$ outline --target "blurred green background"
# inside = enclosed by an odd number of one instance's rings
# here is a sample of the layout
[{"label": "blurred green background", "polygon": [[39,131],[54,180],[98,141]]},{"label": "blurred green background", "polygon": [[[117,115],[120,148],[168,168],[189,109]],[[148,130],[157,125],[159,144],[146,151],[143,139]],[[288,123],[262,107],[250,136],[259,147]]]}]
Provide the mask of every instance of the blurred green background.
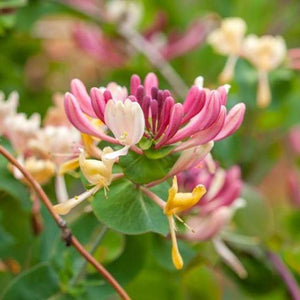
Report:
[{"label": "blurred green background", "polygon": [[[96,252],[96,257],[104,262],[126,288],[133,299],[262,299],[290,299],[281,279],[263,256],[265,248],[277,252],[300,281],[300,208],[293,205],[286,187],[288,172],[299,165],[299,159],[290,155],[287,134],[292,126],[300,122],[300,79],[299,72],[289,69],[286,64],[271,73],[272,103],[267,109],[256,108],[257,73],[249,63],[241,59],[237,65],[229,96],[229,108],[238,102],[244,102],[247,107],[244,123],[238,132],[226,140],[216,143],[212,154],[225,169],[235,164],[240,165],[246,186],[243,195],[249,205],[237,213],[233,225],[237,234],[260,238],[259,247],[232,241],[232,246],[249,273],[249,277],[242,281],[220,260],[209,242],[191,246],[182,242],[183,256],[189,267],[181,271],[174,271],[169,256],[170,242],[153,234],[125,237],[115,232],[109,232]],[[152,70],[159,76],[161,88],[171,88],[168,83],[143,55],[132,50],[132,54],[120,68],[111,68],[96,60],[79,48],[61,31],[54,31],[54,37],[46,38],[37,29],[39,22],[49,19],[87,22],[101,27],[104,34],[113,39],[117,38],[115,30],[109,25],[94,21],[82,12],[54,0],[0,1],[0,90],[7,94],[15,90],[20,94],[20,111],[30,114],[37,111],[43,115],[51,104],[53,93],[68,91],[70,80],[75,77],[80,78],[89,88],[93,86],[104,86],[112,80],[128,87],[131,74],[136,73],[143,77]],[[3,175],[0,184],[0,257],[10,259],[17,272],[0,272],[0,291],[7,289],[2,299],[106,299],[111,293],[110,288],[90,268],[88,277],[76,285],[70,283],[82,261],[73,249],[66,248],[61,241],[58,230],[46,211],[42,211],[46,228],[40,236],[34,236],[31,226],[30,202],[25,187],[20,183],[16,183],[7,171],[5,161],[0,159]],[[167,17],[166,34],[175,30],[183,33],[193,20],[208,17],[217,20],[235,16],[243,18],[248,26],[247,33],[280,35],[284,37],[288,49],[300,47],[299,1],[268,1],[264,0],[242,1],[196,1],[196,0],[141,1],[143,8],[142,20],[138,29],[142,31],[152,24],[156,12],[163,11]],[[199,74],[205,77],[205,86],[218,87],[217,78],[225,63],[226,58],[215,53],[209,45],[205,43],[194,50],[169,62],[189,87]],[[101,229],[93,215],[89,214],[70,223],[75,235],[89,247],[93,236]],[[50,184],[46,188],[51,197],[53,193]]]}]

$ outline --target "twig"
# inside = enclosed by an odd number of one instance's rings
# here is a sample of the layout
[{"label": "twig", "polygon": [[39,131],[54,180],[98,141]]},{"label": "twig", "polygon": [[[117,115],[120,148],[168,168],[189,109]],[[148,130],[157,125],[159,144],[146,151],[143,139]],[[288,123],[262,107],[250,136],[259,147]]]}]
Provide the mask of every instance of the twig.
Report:
[{"label": "twig", "polygon": [[300,290],[296,281],[294,277],[290,271],[286,266],[280,257],[280,256],[275,253],[268,250],[267,252],[266,250],[266,255],[269,260],[280,276],[285,284],[293,300],[300,300]]},{"label": "twig", "polygon": [[67,246],[72,245],[77,251],[81,255],[89,262],[95,267],[95,268],[106,280],[115,290],[121,297],[121,298],[126,300],[130,300],[130,298],[114,277],[94,258],[72,234],[71,230],[67,226],[66,222],[53,210],[52,204],[50,200],[42,188],[39,184],[31,175],[4,147],[0,145],[0,153],[11,163],[20,170],[20,171],[28,181],[31,184],[32,188],[39,198],[44,204],[48,210],[52,217],[60,228],[62,232],[62,236],[65,241]]},{"label": "twig", "polygon": [[186,85],[178,74],[175,70],[164,58],[152,43],[147,40],[135,30],[126,26],[119,25],[117,28],[118,33],[124,38],[137,50],[146,56],[149,61],[155,66],[162,75],[170,84],[177,95],[184,99],[187,93],[188,89]]}]

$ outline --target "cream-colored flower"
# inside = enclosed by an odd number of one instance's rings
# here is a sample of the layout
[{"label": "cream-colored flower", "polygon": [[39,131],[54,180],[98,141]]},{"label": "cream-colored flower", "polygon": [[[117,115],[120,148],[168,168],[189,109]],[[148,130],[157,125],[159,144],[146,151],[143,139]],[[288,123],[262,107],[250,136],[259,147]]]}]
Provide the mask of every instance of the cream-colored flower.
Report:
[{"label": "cream-colored flower", "polygon": [[41,184],[45,184],[46,183],[54,176],[55,172],[55,166],[53,162],[49,160],[46,160],[38,159],[34,157],[29,157],[31,158],[26,159],[24,163],[24,166],[27,171],[33,176],[35,180]]},{"label": "cream-colored flower", "polygon": [[282,63],[286,56],[286,47],[285,42],[281,36],[275,36],[277,37],[266,35],[267,36],[258,37],[254,35],[250,35],[244,40],[243,50],[243,54],[258,70],[258,81],[257,102],[258,106],[262,108],[268,106],[271,100],[271,93],[268,80],[268,72],[275,69]]},{"label": "cream-colored flower", "polygon": [[69,159],[73,157],[75,152],[76,152],[81,139],[80,134],[76,129],[72,127],[60,126],[46,126],[37,133],[37,137],[29,141],[29,148],[35,153],[39,156],[43,156],[53,160],[58,166]]},{"label": "cream-colored flower", "polygon": [[229,57],[224,68],[219,77],[220,82],[223,83],[229,82],[233,77],[235,64],[238,58],[241,54],[244,36],[246,31],[246,23],[240,18],[234,17],[236,18],[228,18],[223,20],[220,27],[212,32],[208,37],[208,41],[215,50],[219,53]]},{"label": "cream-colored flower", "polygon": [[5,102],[5,97],[4,93],[0,91],[0,134],[2,134],[5,132],[4,127],[4,123],[5,119],[15,114],[16,114],[16,108],[17,110],[19,96],[17,92],[13,92],[9,95],[7,100]]},{"label": "cream-colored flower", "polygon": [[19,154],[24,153],[28,148],[28,144],[29,140],[35,138],[40,127],[40,116],[38,113],[34,113],[31,117],[27,119],[26,114],[21,113],[14,115],[10,116],[5,119],[4,124],[5,131],[15,151]]},{"label": "cream-colored flower", "polygon": [[130,147],[138,143],[142,137],[144,133],[145,125],[145,121],[143,112],[140,106],[137,102],[133,102],[128,99],[123,103],[122,101],[118,101],[110,100],[107,104],[105,110],[105,122],[108,127],[112,132],[121,145],[124,145],[124,148],[114,152],[106,155],[107,158],[113,159],[118,157],[122,155],[126,155]]},{"label": "cream-colored flower", "polygon": [[250,35],[245,38],[243,46],[243,54],[257,69],[262,70],[268,72],[278,67],[282,63],[286,56],[286,47],[284,39],[280,36],[273,36],[267,35],[259,37],[255,35]]},{"label": "cream-colored flower", "polygon": [[64,202],[58,204],[53,207],[56,212],[61,215],[64,215],[69,213],[71,209],[72,209],[88,198],[95,194],[99,189],[103,187],[107,188],[112,180],[112,170],[115,160],[105,158],[106,154],[113,152],[113,150],[109,147],[103,148],[103,156],[102,160],[91,159],[87,159],[84,152],[81,153],[79,157],[79,162],[80,168],[84,176],[93,187],[79,195],[72,198]]},{"label": "cream-colored flower", "polygon": [[222,21],[220,28],[217,29],[210,33],[208,37],[208,41],[217,52],[221,54],[226,56],[231,55],[239,56],[241,52],[243,39],[247,28],[245,21],[243,19],[236,17],[231,18],[227,18]]}]

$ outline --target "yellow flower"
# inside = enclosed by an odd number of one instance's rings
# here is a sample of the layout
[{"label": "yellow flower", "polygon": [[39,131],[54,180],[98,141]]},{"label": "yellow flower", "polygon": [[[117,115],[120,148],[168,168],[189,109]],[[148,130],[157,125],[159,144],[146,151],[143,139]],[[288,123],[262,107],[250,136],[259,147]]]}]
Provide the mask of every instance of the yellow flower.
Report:
[{"label": "yellow flower", "polygon": [[[115,160],[107,159],[103,157],[102,160],[90,159],[86,159],[85,153],[83,151],[79,157],[79,162],[80,168],[83,174],[90,184],[94,186],[93,188],[84,192],[80,195],[74,197],[53,207],[56,212],[61,215],[65,215],[72,209],[79,204],[96,193],[99,189],[103,187],[107,188],[107,186],[111,183],[112,177],[112,170]],[[103,148],[103,154],[110,153],[114,151],[109,147]]]},{"label": "yellow flower", "polygon": [[198,185],[193,189],[192,193],[178,193],[178,189],[177,178],[175,175],[173,179],[173,184],[171,188],[169,190],[169,195],[168,200],[164,209],[164,213],[167,215],[173,215],[179,213],[192,207],[197,203],[206,192],[206,188],[202,185]]},{"label": "yellow flower", "polygon": [[176,230],[175,222],[173,216],[174,215],[190,208],[197,204],[201,198],[206,192],[206,188],[202,185],[197,185],[191,193],[178,193],[178,189],[177,178],[175,175],[173,179],[173,186],[169,189],[169,193],[168,200],[165,206],[164,211],[165,214],[168,218],[170,229],[171,238],[172,244],[172,259],[174,266],[178,269],[182,269],[183,265],[183,261],[178,248],[175,232]]}]

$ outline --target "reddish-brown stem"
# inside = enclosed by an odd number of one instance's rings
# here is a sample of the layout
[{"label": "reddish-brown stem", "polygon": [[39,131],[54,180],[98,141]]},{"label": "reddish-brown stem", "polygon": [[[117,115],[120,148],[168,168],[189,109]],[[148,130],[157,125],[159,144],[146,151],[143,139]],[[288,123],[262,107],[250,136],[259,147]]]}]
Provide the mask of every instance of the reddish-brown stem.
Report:
[{"label": "reddish-brown stem", "polygon": [[37,235],[43,230],[43,222],[40,210],[41,204],[40,206],[40,201],[37,196],[36,193],[32,192],[31,191],[32,206],[32,224],[34,233]]},{"label": "reddish-brown stem", "polygon": [[126,300],[130,300],[130,298],[114,277],[94,258],[72,234],[71,230],[67,227],[66,223],[53,209],[52,204],[50,200],[42,188],[39,184],[31,175],[4,147],[0,145],[0,153],[11,163],[20,170],[23,175],[28,181],[32,187],[33,191],[37,194],[38,198],[42,201],[57,224],[61,228],[63,235],[64,240],[66,241],[67,245],[72,245],[77,251],[81,255],[89,262],[94,266],[96,270],[100,273],[122,298]]}]

